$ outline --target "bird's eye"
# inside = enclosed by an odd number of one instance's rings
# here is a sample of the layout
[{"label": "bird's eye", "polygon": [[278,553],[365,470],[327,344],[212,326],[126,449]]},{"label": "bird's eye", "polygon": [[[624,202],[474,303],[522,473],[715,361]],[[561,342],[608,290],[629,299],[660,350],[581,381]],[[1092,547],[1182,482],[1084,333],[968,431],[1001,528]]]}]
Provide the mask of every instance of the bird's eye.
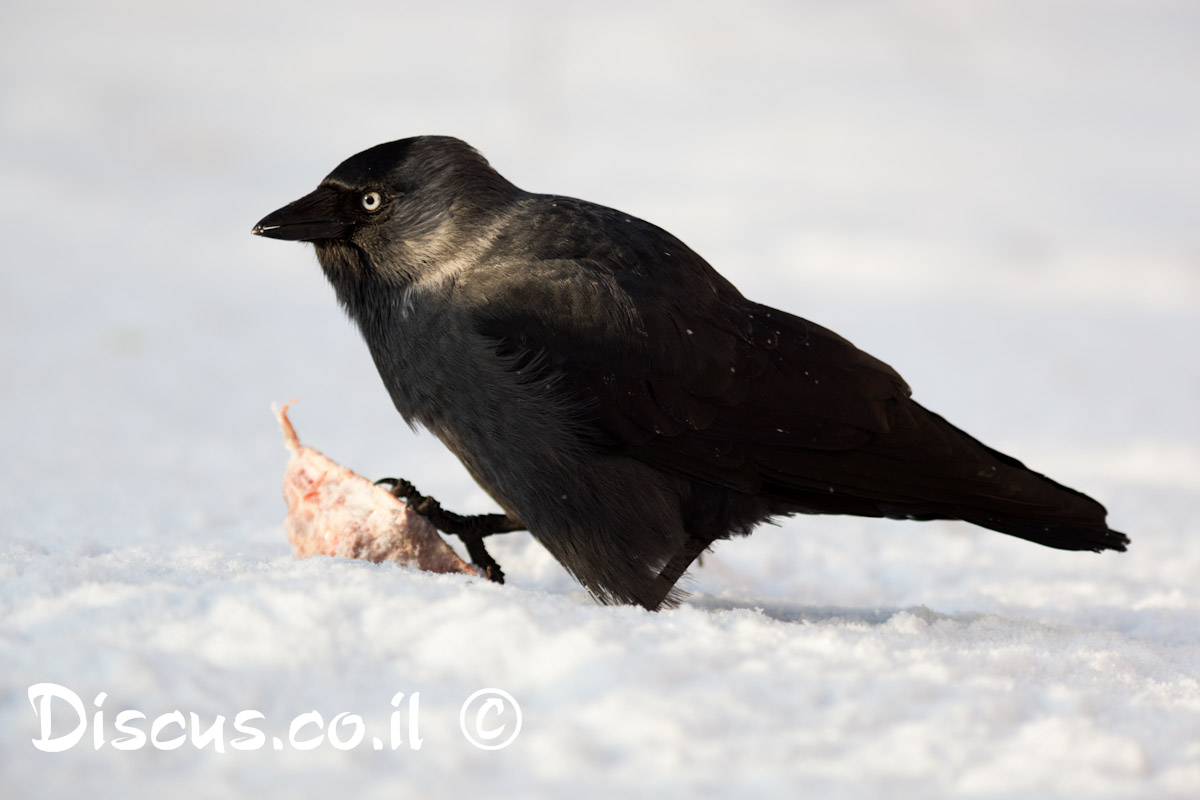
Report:
[{"label": "bird's eye", "polygon": [[372,191],[364,194],[362,197],[361,202],[364,209],[369,212],[375,212],[380,208],[382,201],[381,195],[377,192]]}]

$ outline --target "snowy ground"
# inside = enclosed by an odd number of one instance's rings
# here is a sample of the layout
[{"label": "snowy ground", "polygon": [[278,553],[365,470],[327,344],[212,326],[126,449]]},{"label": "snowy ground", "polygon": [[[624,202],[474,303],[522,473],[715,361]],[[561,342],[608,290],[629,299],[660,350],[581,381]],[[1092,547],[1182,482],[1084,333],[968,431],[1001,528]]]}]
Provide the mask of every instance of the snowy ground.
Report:
[{"label": "snowy ground", "polygon": [[[0,8],[0,796],[104,796],[611,797],[1196,797],[1200,791],[1200,242],[1200,10],[1190,0],[695,4],[415,3],[15,3]],[[488,501],[431,435],[413,436],[392,411],[367,356],[306,248],[249,236],[259,217],[312,188],[342,157],[379,142],[420,133],[455,133],[476,145],[518,186],[586,197],[656,221],[690,243],[750,295],[828,325],[901,370],[922,402],[991,444],[1101,499],[1134,543],[1127,555],[1062,553],[962,525],[807,517],[719,547],[692,576],[690,603],[664,614],[595,606],[527,536],[493,546],[510,579],[504,587],[365,563],[291,557],[281,525],[283,451],[268,405],[299,396],[292,416],[304,440],[366,475],[402,474],[458,511],[490,511]],[[161,715],[226,716],[225,748],[115,749],[115,716],[125,710]],[[103,745],[93,745],[94,723],[69,751],[41,753],[28,688],[40,682],[70,688],[90,715],[103,691]],[[459,708],[475,690],[507,690],[523,712],[521,734],[504,750],[477,750],[460,732]],[[296,748],[322,731],[290,721],[315,709],[338,742],[355,733],[348,711],[363,718],[361,746]],[[409,747],[407,698],[400,706],[402,746],[390,748],[391,698],[419,691],[420,750]],[[257,709],[264,746],[235,751],[234,716]],[[67,704],[54,700],[54,736],[75,726]],[[484,728],[515,722],[491,708]]]}]

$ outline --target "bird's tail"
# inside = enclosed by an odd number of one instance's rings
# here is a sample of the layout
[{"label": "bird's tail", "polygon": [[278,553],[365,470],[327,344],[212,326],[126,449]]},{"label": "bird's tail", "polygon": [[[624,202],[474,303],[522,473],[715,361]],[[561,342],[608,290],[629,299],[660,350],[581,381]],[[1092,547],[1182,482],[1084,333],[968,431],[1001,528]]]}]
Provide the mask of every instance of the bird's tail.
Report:
[{"label": "bird's tail", "polygon": [[977,512],[965,512],[960,518],[967,522],[1058,549],[1100,552],[1104,550],[1125,551],[1131,540],[1123,533],[1110,529],[1106,523],[1107,512],[1103,505],[1086,495],[1056,482],[1049,478],[1028,468],[1021,462],[972,439],[975,444],[989,452],[1009,475],[1009,481],[1026,495],[1036,497],[1040,506],[1046,510],[1031,511],[1020,507],[1024,515],[1005,514],[1003,505],[986,506]]},{"label": "bird's tail", "polygon": [[949,509],[953,516],[973,524],[1058,549],[1099,551],[1108,550],[1125,551],[1130,541],[1124,533],[1110,529],[1106,523],[1107,512],[1103,505],[1087,495],[1063,485],[1027,467],[1023,463],[980,442],[932,412],[917,406],[926,416],[925,425],[953,431],[962,440],[956,449],[976,450],[975,459],[992,462],[980,473],[986,473],[986,480],[965,480],[962,485],[965,495]]},{"label": "bird's tail", "polygon": [[964,517],[967,522],[1058,549],[1100,552],[1104,550],[1125,551],[1130,541],[1126,535],[1105,526],[1101,528],[1085,527],[1059,523],[1041,524],[1034,522],[986,516]]},{"label": "bird's tail", "polygon": [[1105,508],[1095,500],[1026,467],[1022,462],[991,448],[911,400],[891,420],[891,430],[849,453],[834,451],[804,454],[805,474],[800,473],[786,454],[772,462],[770,452],[756,454],[767,477],[763,490],[785,509],[816,513],[833,513],[921,520],[958,519],[1054,548],[1070,550],[1125,550],[1130,540],[1122,533],[1108,528]]}]

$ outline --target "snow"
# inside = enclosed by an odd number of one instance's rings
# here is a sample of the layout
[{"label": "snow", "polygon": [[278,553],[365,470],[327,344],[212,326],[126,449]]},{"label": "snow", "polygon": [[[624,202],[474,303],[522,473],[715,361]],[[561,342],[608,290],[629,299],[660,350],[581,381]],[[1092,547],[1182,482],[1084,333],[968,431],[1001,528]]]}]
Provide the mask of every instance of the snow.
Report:
[{"label": "snow", "polygon": [[[1200,793],[1200,11],[1186,0],[921,0],[907,4],[9,2],[0,10],[0,795],[369,797],[1196,797]],[[396,414],[308,249],[249,236],[250,226],[309,189],[342,158],[382,141],[421,133],[457,134],[523,188],[577,195],[653,220],[696,248],[747,294],[831,327],[901,371],[921,401],[994,446],[1102,500],[1134,542],[1128,554],[1062,553],[956,523],[801,518],[722,544],[691,575],[686,606],[657,614],[595,605],[524,533],[500,537],[505,586],[352,560],[294,559],[281,525],[285,459],[269,406],[298,398],[293,417],[306,442],[366,476],[401,475],[460,513],[495,510],[459,464],[428,434],[413,435]],[[204,728],[225,716],[224,753],[187,743],[174,750],[112,746],[121,711],[155,720],[177,710]],[[502,688],[521,704],[522,730],[507,748],[473,747],[459,728],[462,703],[478,689]],[[90,720],[80,743],[63,752],[42,752],[29,686],[52,682],[76,694]],[[289,740],[291,722],[317,710],[330,737],[302,751]],[[267,744],[235,750],[239,711],[257,710]],[[471,708],[466,715],[512,731],[512,708]],[[420,749],[411,749],[411,694],[418,693]],[[67,733],[76,720],[61,699],[53,733]],[[331,739],[365,728],[364,744],[341,750]],[[310,723],[290,738],[301,744],[322,732]]]}]

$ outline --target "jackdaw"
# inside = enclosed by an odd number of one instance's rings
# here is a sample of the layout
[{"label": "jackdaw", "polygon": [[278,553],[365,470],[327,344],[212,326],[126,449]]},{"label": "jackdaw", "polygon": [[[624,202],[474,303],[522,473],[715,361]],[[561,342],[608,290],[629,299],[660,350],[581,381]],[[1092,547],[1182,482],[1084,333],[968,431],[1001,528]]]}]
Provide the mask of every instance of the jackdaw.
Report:
[{"label": "jackdaw", "polygon": [[817,324],[748,299],[671,233],[626,213],[577,199],[523,191],[504,178],[475,150],[455,137],[421,136],[378,145],[344,161],[311,193],[261,219],[253,234],[311,243],[340,303],[360,330],[395,406],[406,421],[432,430],[506,513],[487,516],[487,530],[473,530],[472,554],[482,551],[480,534],[526,528],[597,600],[659,608],[682,598],[675,584],[694,560],[716,540],[745,535],[770,518],[795,514],[841,514],[915,520],[957,519],[1058,549],[1124,551],[1129,539],[1108,527],[1103,506],[978,441],[911,399],[909,387],[894,369]]}]

